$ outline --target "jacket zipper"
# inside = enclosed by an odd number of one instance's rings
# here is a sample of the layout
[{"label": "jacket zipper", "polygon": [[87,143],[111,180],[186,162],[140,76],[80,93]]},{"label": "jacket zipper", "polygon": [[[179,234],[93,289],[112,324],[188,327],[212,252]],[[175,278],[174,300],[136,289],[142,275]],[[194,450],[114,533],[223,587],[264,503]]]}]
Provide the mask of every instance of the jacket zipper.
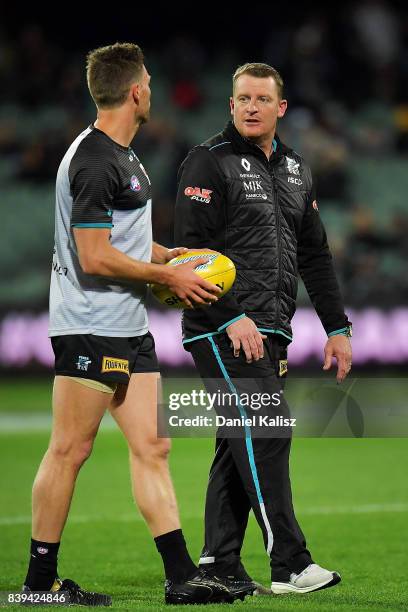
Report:
[{"label": "jacket zipper", "polygon": [[278,199],[278,188],[276,180],[275,172],[272,170],[272,175],[274,198],[275,215],[277,236],[277,243],[278,255],[277,259],[278,269],[278,275],[276,293],[276,316],[274,328],[278,328],[280,320],[280,313],[281,297],[280,293],[281,289],[282,264],[281,259],[282,255],[281,240],[281,219],[279,206]]}]

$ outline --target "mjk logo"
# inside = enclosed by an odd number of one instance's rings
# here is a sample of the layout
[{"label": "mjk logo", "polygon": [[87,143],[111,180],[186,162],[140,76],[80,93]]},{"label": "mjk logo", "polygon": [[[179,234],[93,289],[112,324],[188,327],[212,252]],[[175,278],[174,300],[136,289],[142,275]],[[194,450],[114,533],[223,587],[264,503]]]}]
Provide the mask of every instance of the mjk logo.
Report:
[{"label": "mjk logo", "polygon": [[262,188],[261,181],[256,180],[252,180],[248,182],[245,182],[244,180],[244,185],[245,191],[258,191],[258,190],[262,191]]},{"label": "mjk logo", "polygon": [[241,163],[241,164],[246,171],[249,171],[251,167],[250,163],[249,162],[246,158],[242,158]]}]

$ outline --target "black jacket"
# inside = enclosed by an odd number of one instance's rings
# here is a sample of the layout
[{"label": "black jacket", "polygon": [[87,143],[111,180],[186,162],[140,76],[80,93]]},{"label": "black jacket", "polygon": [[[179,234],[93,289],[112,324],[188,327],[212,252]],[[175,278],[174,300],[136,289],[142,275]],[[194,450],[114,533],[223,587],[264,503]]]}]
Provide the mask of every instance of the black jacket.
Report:
[{"label": "black jacket", "polygon": [[234,261],[237,272],[236,280],[230,292],[209,308],[184,311],[183,322],[184,341],[212,332],[221,331],[236,318],[246,315],[253,319],[260,330],[277,334],[288,343],[292,340],[291,321],[295,311],[298,273],[302,277],[311,300],[327,334],[346,327],[348,323],[335,274],[324,228],[318,212],[310,169],[298,154],[281,143],[277,136],[274,142],[274,152],[269,161],[260,148],[242,137],[230,122],[225,130],[191,151],[181,166],[178,177],[179,184],[175,214],[175,244],[192,248],[208,248],[222,252]]}]

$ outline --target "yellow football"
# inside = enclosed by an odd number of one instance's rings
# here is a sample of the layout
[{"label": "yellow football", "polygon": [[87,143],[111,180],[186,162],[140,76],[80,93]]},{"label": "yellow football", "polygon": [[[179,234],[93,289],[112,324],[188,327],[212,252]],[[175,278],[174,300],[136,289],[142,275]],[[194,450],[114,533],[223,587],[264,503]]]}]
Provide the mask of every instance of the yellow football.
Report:
[{"label": "yellow football", "polygon": [[[199,276],[218,286],[222,290],[218,297],[225,295],[231,288],[235,280],[236,272],[234,263],[227,257],[219,252],[198,250],[189,250],[184,254],[174,258],[166,264],[174,266],[193,261],[203,257],[208,257],[208,262],[200,265],[194,270]],[[151,285],[152,292],[155,298],[164,305],[173,308],[186,308],[185,303],[165,286],[157,284]]]}]

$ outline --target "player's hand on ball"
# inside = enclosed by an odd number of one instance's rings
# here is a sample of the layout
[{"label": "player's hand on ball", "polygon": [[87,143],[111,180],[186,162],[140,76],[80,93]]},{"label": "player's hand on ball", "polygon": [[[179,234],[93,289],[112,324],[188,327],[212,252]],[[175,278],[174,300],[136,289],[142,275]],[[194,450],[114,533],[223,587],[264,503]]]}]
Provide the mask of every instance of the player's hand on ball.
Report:
[{"label": "player's hand on ball", "polygon": [[[179,253],[163,266],[161,272],[161,280],[151,285],[152,295],[161,303],[171,308],[181,308],[204,307],[210,305],[219,297],[224,296],[231,288],[235,280],[236,272],[235,266],[232,260],[219,252],[208,249],[186,249],[182,246],[172,250],[170,254]],[[174,273],[174,268],[180,271]],[[155,255],[157,263],[157,252]]]},{"label": "player's hand on ball", "polygon": [[255,323],[249,318],[246,316],[226,327],[226,332],[231,341],[231,343],[235,357],[239,357],[240,349],[242,348],[246,358],[247,363],[251,363],[253,360],[257,361],[264,356],[263,340],[268,337],[258,331]]},{"label": "player's hand on ball", "polygon": [[166,263],[170,261],[174,258],[184,254],[185,253],[189,250],[187,247],[175,247],[177,248],[168,249],[166,254],[165,255],[165,261],[162,263]]},{"label": "player's hand on ball", "polygon": [[167,283],[168,288],[189,307],[208,305],[218,300],[217,295],[222,292],[219,287],[202,278],[194,272],[195,268],[208,262],[208,258],[202,257],[173,267],[169,267],[170,279]]},{"label": "player's hand on ball", "polygon": [[336,378],[338,383],[341,383],[346,377],[351,370],[352,360],[352,350],[350,340],[346,335],[338,335],[332,336],[328,339],[324,349],[325,359],[323,367],[323,370],[329,370],[331,367],[333,357],[336,358],[338,367]]}]

